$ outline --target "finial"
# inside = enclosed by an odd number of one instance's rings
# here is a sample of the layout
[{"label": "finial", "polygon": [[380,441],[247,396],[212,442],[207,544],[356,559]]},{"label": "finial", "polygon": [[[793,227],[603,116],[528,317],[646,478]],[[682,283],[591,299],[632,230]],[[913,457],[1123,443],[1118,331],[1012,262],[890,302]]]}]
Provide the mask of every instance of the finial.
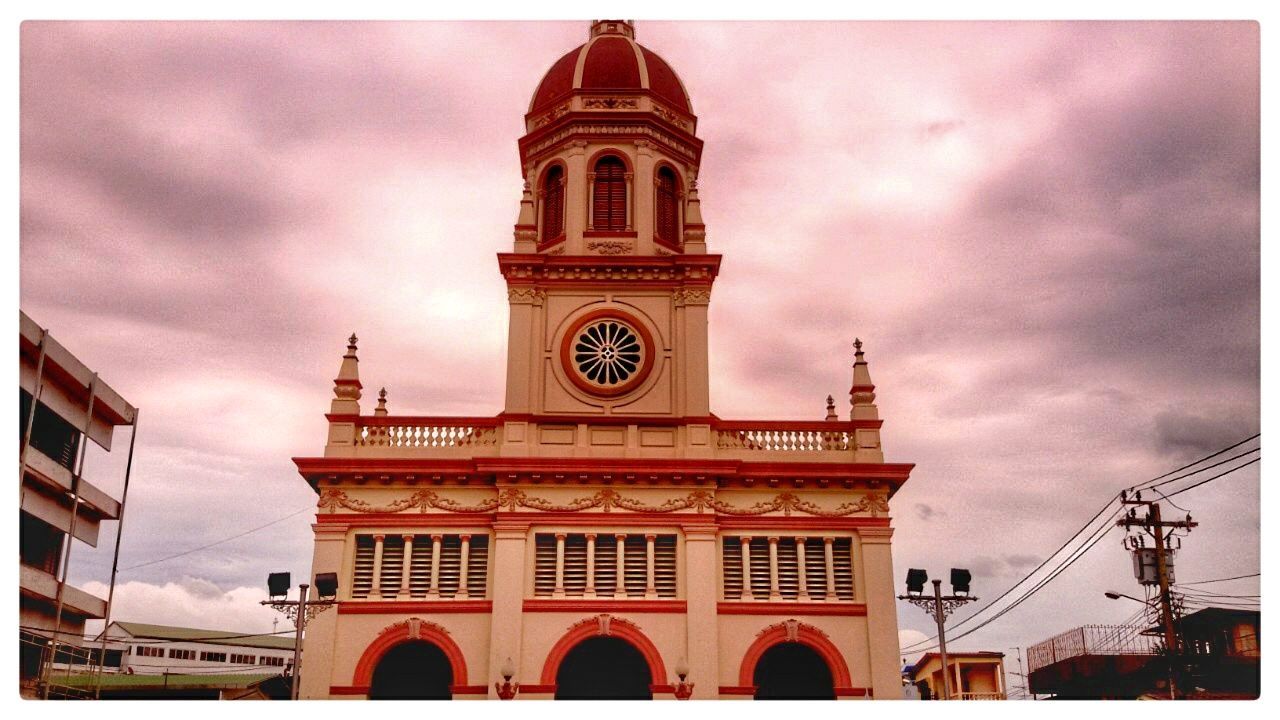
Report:
[{"label": "finial", "polygon": [[374,413],[375,415],[384,416],[388,414],[386,406],[387,398],[387,392],[385,387],[380,389],[378,396],[378,403]]},{"label": "finial", "polygon": [[855,359],[853,365],[853,382],[850,392],[850,398],[852,407],[851,420],[868,419],[878,419],[878,412],[874,404],[875,398],[875,387],[869,375],[868,363],[865,359],[863,349],[863,342],[856,336],[853,345],[855,352]]},{"label": "finial", "polygon": [[359,382],[357,348],[358,339],[354,331],[348,339],[347,350],[343,357],[337,378],[334,381],[334,398],[331,404],[331,414],[359,414],[359,408],[358,401],[361,397],[362,384]]},{"label": "finial", "polygon": [[855,341],[853,342],[853,346],[855,349],[855,354],[861,354],[861,351],[863,344],[860,338],[855,337]]},{"label": "finial", "polygon": [[826,408],[827,412],[825,420],[829,421],[834,421],[839,419],[835,409],[834,399],[832,395],[828,395],[826,400],[827,404]]}]

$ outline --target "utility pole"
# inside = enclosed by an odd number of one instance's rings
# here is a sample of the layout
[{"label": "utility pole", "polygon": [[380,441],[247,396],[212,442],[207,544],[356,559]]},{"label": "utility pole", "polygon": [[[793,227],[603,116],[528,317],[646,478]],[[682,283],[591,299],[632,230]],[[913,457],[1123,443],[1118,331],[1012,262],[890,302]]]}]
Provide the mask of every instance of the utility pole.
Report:
[{"label": "utility pole", "polygon": [[[1158,585],[1162,627],[1166,650],[1169,657],[1169,689],[1171,698],[1176,697],[1174,668],[1182,650],[1175,622],[1174,605],[1170,586],[1172,586],[1170,556],[1174,549],[1169,543],[1174,530],[1180,529],[1189,530],[1199,525],[1188,514],[1185,520],[1167,521],[1162,519],[1159,502],[1142,500],[1140,491],[1131,499],[1122,491],[1121,502],[1125,505],[1145,505],[1148,509],[1144,516],[1139,517],[1135,508],[1118,521],[1117,525],[1128,530],[1139,528],[1152,538],[1154,547],[1148,553],[1142,536],[1126,539],[1126,546],[1135,553],[1135,572],[1141,585]],[[1145,559],[1154,554],[1155,575],[1151,578],[1147,572]]]},{"label": "utility pole", "polygon": [[938,630],[939,651],[943,680],[943,699],[950,699],[952,695],[945,636],[945,622],[950,613],[965,603],[979,599],[969,595],[971,575],[967,569],[951,569],[952,595],[943,596],[941,592],[941,580],[933,579],[933,597],[928,597],[923,594],[923,586],[928,574],[923,569],[909,569],[907,580],[907,594],[898,597],[922,608],[934,618]]},{"label": "utility pole", "polygon": [[1017,674],[1021,681],[1024,694],[1033,700],[1036,699],[1029,689],[1029,682],[1027,676],[1024,674],[1023,669],[1020,646],[1014,648],[1016,652],[1018,667],[1018,672]]}]

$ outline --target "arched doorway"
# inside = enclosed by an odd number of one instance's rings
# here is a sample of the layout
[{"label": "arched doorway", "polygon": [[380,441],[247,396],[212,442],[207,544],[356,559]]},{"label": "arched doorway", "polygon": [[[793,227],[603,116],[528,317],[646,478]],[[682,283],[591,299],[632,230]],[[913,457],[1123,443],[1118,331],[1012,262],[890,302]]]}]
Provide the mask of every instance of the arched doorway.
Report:
[{"label": "arched doorway", "polygon": [[452,698],[450,687],[454,681],[452,668],[449,659],[443,650],[431,642],[416,640],[401,643],[387,650],[379,660],[373,672],[369,693],[369,699],[434,699],[447,700]]},{"label": "arched doorway", "polygon": [[651,685],[653,681],[649,665],[643,654],[627,641],[614,636],[594,636],[586,639],[574,646],[564,658],[557,671],[555,700],[595,699],[642,700],[652,699]]},{"label": "arched doorway", "polygon": [[799,642],[783,642],[773,646],[766,651],[755,666],[753,683],[757,688],[754,698],[758,700],[775,699],[816,699],[835,700],[835,693],[832,673],[823,657],[813,649]]}]

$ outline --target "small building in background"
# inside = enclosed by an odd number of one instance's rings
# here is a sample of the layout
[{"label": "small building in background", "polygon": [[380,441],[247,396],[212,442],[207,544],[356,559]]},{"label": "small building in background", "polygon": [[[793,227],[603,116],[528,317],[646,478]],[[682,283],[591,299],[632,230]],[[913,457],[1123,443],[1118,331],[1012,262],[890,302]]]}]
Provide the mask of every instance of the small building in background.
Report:
[{"label": "small building in background", "polygon": [[[1005,674],[1003,662],[1004,654],[999,652],[981,651],[968,653],[962,652],[954,653],[948,652],[946,670],[950,675],[950,699],[965,700],[1007,700]],[[914,686],[919,699],[928,700],[943,699],[944,691],[942,660],[938,653],[928,652],[905,670],[910,685]]]},{"label": "small building in background", "polygon": [[[20,415],[19,426],[20,470],[19,667],[21,696],[39,695],[39,681],[52,651],[63,665],[85,664],[96,652],[83,642],[85,620],[106,618],[108,601],[65,583],[70,555],[70,537],[97,548],[102,522],[120,520],[125,504],[83,477],[87,438],[109,453],[117,427],[135,425],[137,410],[28,316],[20,310]],[[72,689],[50,694],[62,697],[77,692]]]},{"label": "small building in background", "polygon": [[[1163,628],[1144,625],[1089,625],[1070,630],[1028,648],[1028,679],[1031,693],[1067,699],[1168,699],[1172,693],[1180,698],[1225,699],[1253,699],[1260,695],[1260,613],[1256,611],[1208,607],[1180,618],[1174,622],[1185,653],[1174,662],[1172,674],[1160,637]],[[1175,691],[1170,693],[1170,675],[1175,676]]]},{"label": "small building in background", "polygon": [[[164,674],[209,673],[232,675],[281,675],[292,670],[295,638],[272,635],[252,635],[238,632],[200,629],[130,622],[112,622],[107,635],[107,673],[160,676]],[[100,635],[94,641],[95,647],[101,639]]]}]

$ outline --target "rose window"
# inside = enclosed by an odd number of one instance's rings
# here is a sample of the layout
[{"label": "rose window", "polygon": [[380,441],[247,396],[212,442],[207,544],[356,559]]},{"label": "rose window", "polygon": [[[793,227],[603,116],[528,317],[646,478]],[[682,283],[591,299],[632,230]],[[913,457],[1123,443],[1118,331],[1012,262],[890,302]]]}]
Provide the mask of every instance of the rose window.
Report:
[{"label": "rose window", "polygon": [[587,324],[578,332],[573,345],[572,363],[578,374],[593,385],[603,388],[613,388],[625,384],[635,376],[642,366],[645,352],[644,344],[638,332],[628,324],[616,318],[606,318]]}]

